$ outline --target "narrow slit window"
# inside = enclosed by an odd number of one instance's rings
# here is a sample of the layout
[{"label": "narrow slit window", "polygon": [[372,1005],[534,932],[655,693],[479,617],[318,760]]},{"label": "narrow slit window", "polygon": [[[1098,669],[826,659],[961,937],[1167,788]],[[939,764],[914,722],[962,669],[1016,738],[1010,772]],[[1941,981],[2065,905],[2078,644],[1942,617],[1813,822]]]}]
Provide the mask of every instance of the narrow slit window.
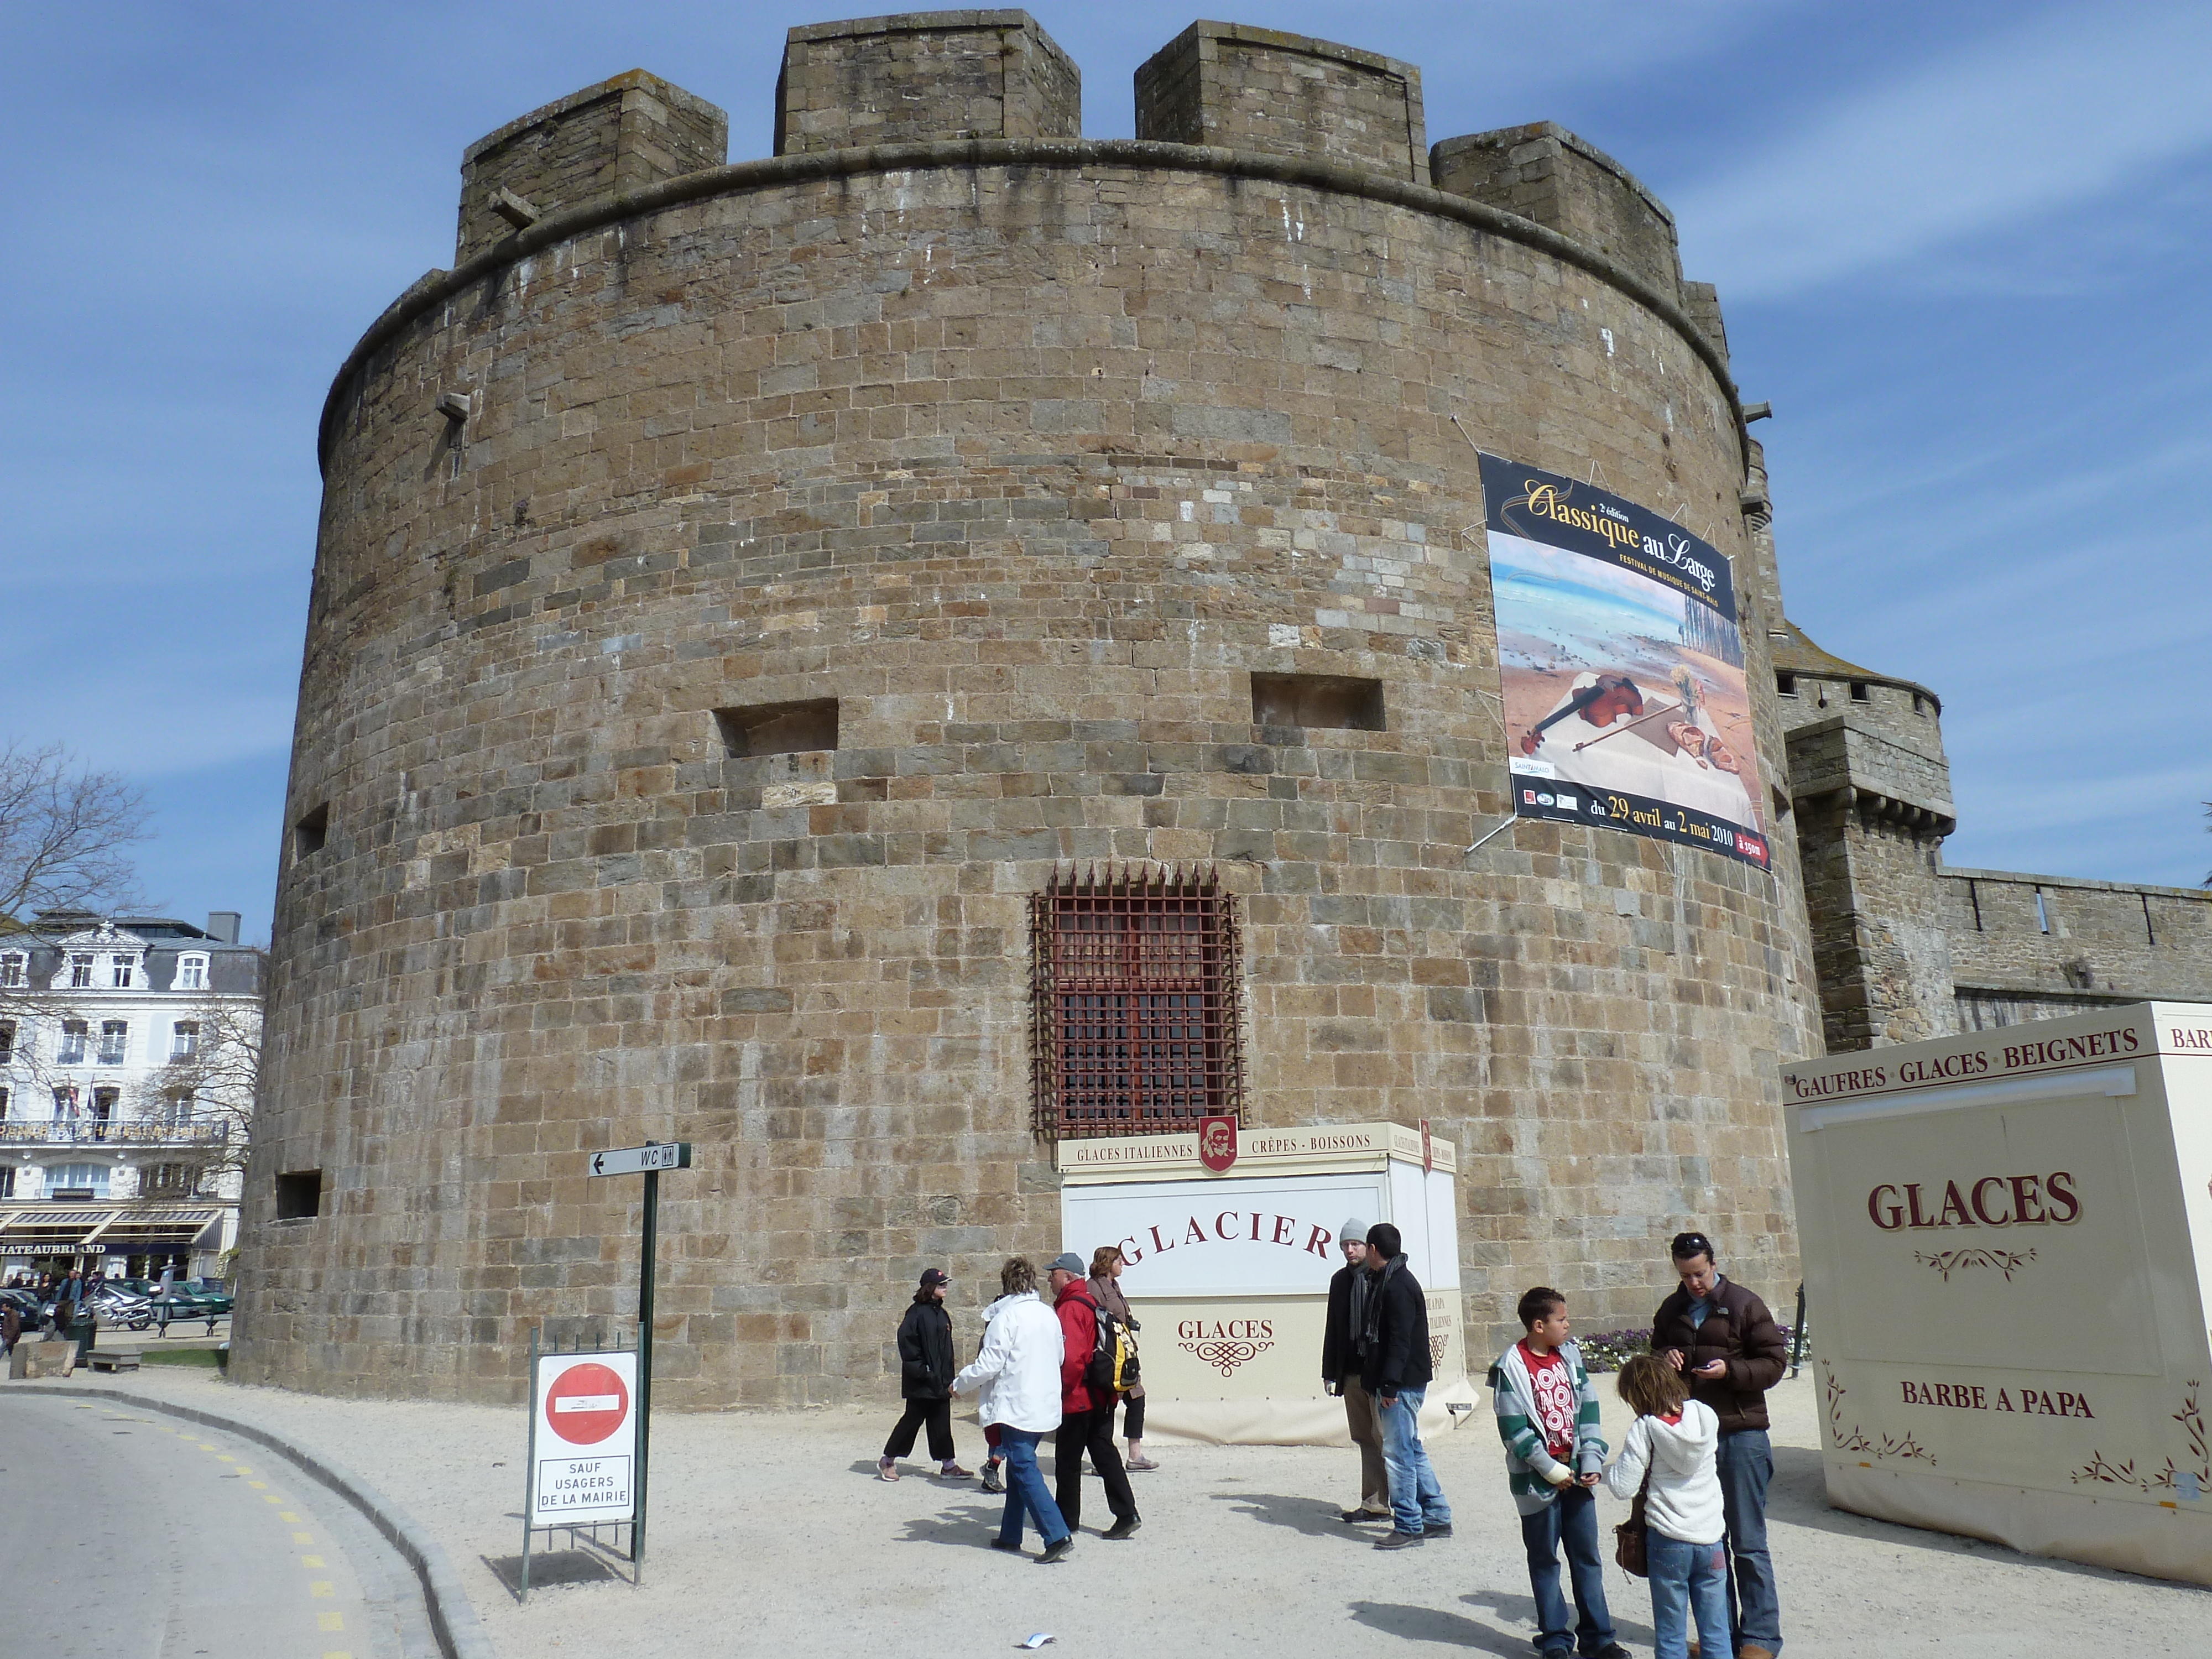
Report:
[{"label": "narrow slit window", "polygon": [[295,858],[305,858],[322,850],[327,842],[330,811],[329,803],[325,802],[312,809],[297,822],[294,834]]},{"label": "narrow slit window", "polygon": [[276,1181],[276,1219],[283,1220],[307,1218],[319,1215],[321,1205],[322,1173],[319,1170],[281,1173]]},{"label": "narrow slit window", "polygon": [[1871,701],[1869,684],[1864,681],[1855,680],[1849,683],[1850,699],[1856,702],[1866,703]]},{"label": "narrow slit window", "polygon": [[1255,673],[1251,676],[1254,725],[1265,727],[1341,729],[1384,731],[1385,713],[1382,684],[1379,680],[1333,676]]},{"label": "narrow slit window", "polygon": [[714,717],[726,754],[732,758],[745,758],[781,754],[836,750],[838,746],[839,706],[836,699],[813,700],[714,709]]},{"label": "narrow slit window", "polygon": [[1143,866],[1066,874],[1034,898],[1035,1127],[1050,1138],[1168,1132],[1214,1115],[1241,1115],[1243,1079],[1238,1012],[1237,938],[1233,901],[1210,871],[1188,873]]}]

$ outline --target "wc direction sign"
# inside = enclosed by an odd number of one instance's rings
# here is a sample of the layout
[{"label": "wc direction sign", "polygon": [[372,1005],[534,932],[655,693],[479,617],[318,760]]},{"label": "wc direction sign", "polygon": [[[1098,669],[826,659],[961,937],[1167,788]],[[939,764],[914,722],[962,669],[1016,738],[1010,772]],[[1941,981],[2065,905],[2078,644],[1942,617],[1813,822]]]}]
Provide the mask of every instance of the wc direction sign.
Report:
[{"label": "wc direction sign", "polygon": [[642,1146],[590,1153],[587,1173],[593,1176],[635,1174],[691,1167],[691,1144],[675,1141],[672,1143],[650,1143]]},{"label": "wc direction sign", "polygon": [[532,1390],[532,1430],[530,1524],[536,1527],[585,1525],[631,1520],[634,1501],[636,1358],[633,1352],[609,1352],[542,1356],[538,1361]]}]

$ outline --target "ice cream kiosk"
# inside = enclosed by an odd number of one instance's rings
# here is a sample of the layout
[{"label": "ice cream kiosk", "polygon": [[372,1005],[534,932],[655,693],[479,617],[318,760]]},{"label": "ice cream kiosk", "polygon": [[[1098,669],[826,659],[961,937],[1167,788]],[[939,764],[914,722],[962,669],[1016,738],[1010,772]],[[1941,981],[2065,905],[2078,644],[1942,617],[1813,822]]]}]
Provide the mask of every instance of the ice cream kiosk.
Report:
[{"label": "ice cream kiosk", "polygon": [[2204,1291],[2212,1282],[2212,1006],[2148,1003],[1792,1065],[1783,1071],[1829,1499],[1852,1511],[2135,1573],[2212,1584],[2212,1343]]},{"label": "ice cream kiosk", "polygon": [[1118,1244],[1127,1264],[1120,1283],[1139,1322],[1148,1433],[1213,1443],[1349,1444],[1342,1403],[1322,1393],[1320,1367],[1329,1279],[1344,1264],[1336,1240],[1346,1219],[1398,1226],[1410,1267],[1426,1292],[1434,1378],[1425,1402],[1424,1427],[1449,1422],[1449,1406],[1476,1400],[1465,1377],[1452,1144],[1417,1127],[1376,1123],[1243,1131],[1225,1116],[1178,1133],[1066,1140],[1059,1146],[1064,1247],[1089,1261],[1095,1248]]}]

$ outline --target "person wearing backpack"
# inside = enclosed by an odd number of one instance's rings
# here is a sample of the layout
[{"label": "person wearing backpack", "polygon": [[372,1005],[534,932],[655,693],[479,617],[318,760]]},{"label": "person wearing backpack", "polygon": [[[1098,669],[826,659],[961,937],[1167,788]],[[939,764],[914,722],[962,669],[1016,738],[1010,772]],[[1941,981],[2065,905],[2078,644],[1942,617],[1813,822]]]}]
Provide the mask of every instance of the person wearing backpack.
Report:
[{"label": "person wearing backpack", "polygon": [[1643,1492],[1645,1559],[1653,1605],[1656,1659],[1686,1659],[1688,1620],[1694,1611],[1702,1654],[1723,1654],[1730,1639],[1723,1492],[1717,1467],[1721,1422],[1712,1408],[1690,1396],[1688,1383],[1666,1361],[1649,1353],[1629,1358],[1617,1379],[1619,1395],[1638,1415],[1614,1462],[1605,1471],[1605,1483],[1613,1496],[1628,1500]]},{"label": "person wearing backpack", "polygon": [[1122,1403],[1124,1413],[1125,1467],[1130,1473],[1156,1471],[1159,1465],[1144,1454],[1142,1445],[1145,1416],[1145,1394],[1133,1335],[1141,1327],[1130,1312],[1126,1297],[1116,1282],[1126,1262],[1117,1246],[1107,1245],[1094,1250],[1088,1284],[1094,1303],[1117,1320],[1124,1334],[1124,1351],[1115,1380],[1117,1399]]},{"label": "person wearing backpack", "polygon": [[1049,1283],[1063,1336],[1061,1421],[1055,1447],[1055,1497],[1060,1511],[1073,1533],[1079,1523],[1083,1461],[1086,1451],[1103,1483],[1115,1524],[1103,1534],[1110,1541],[1128,1539],[1141,1524],[1128,1479],[1113,1439],[1113,1320],[1110,1313],[1103,1317],[1090,1291],[1082,1258],[1067,1251],[1050,1263]]}]

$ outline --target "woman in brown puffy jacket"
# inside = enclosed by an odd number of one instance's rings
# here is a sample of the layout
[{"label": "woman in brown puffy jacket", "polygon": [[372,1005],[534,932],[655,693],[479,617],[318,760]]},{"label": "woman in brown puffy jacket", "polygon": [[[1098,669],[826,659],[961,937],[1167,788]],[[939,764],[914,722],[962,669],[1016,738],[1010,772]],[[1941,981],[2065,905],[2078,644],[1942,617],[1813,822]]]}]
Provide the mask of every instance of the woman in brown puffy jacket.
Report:
[{"label": "woman in brown puffy jacket", "polygon": [[[1103,1246],[1094,1251],[1087,1284],[1094,1302],[1114,1315],[1133,1334],[1139,1328],[1116,1281],[1125,1265],[1121,1254],[1115,1246]],[[1136,1387],[1116,1396],[1125,1405],[1124,1431],[1127,1450],[1124,1467],[1133,1473],[1156,1470],[1159,1466],[1143,1454],[1142,1443],[1145,1413],[1145,1390],[1140,1379]]]}]

